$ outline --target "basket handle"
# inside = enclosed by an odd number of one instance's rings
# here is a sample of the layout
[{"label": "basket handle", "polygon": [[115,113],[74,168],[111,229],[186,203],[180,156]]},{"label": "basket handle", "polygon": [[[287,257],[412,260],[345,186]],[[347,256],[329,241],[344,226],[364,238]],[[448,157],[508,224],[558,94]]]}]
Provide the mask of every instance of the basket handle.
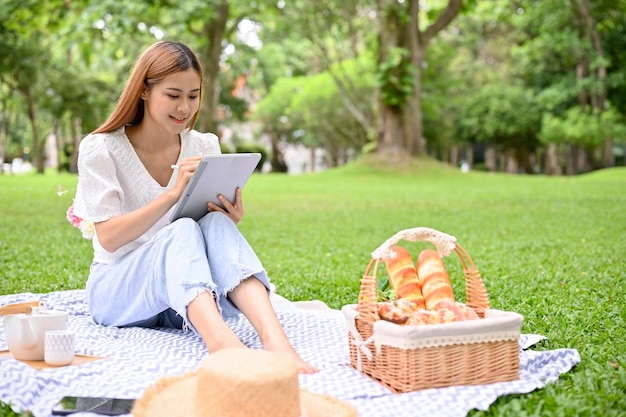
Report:
[{"label": "basket handle", "polygon": [[371,253],[373,259],[377,259],[386,260],[393,256],[392,247],[402,240],[414,242],[421,241],[427,241],[434,245],[441,256],[448,256],[451,252],[455,250],[457,241],[455,237],[430,228],[420,227],[407,229],[398,232],[387,240],[380,246],[376,250]]}]

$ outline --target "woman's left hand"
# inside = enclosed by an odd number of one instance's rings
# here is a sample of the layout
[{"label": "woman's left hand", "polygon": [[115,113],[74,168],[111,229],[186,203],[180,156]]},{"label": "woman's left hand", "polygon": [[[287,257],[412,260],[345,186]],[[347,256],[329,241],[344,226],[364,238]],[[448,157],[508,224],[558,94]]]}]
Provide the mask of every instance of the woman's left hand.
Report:
[{"label": "woman's left hand", "polygon": [[212,212],[216,211],[221,212],[228,216],[235,224],[238,224],[242,219],[245,212],[242,200],[242,196],[241,189],[237,188],[234,202],[230,202],[227,198],[220,194],[218,197],[224,208],[221,207],[211,202],[208,203],[208,211]]}]

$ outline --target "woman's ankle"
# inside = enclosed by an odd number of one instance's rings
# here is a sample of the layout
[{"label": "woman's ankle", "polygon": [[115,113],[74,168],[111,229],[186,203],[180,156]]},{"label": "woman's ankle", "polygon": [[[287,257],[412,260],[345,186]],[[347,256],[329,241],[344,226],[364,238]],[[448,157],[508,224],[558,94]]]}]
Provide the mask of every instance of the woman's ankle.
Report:
[{"label": "woman's ankle", "polygon": [[247,348],[237,337],[233,335],[223,335],[222,337],[216,336],[212,337],[208,340],[203,339],[206,347],[210,354],[223,349],[234,348]]}]

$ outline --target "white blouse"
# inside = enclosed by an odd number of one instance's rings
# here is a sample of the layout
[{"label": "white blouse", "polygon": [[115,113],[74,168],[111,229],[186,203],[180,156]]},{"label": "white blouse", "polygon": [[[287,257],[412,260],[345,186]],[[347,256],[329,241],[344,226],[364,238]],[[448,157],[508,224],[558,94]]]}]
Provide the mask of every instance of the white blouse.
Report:
[{"label": "white blouse", "polygon": [[[79,178],[74,204],[74,214],[88,222],[101,222],[142,207],[161,195],[175,184],[178,170],[174,170],[167,186],[163,187],[150,175],[136,153],[125,132],[125,127],[116,131],[108,133],[90,134],[82,140],[79,147],[78,166]],[[218,137],[211,133],[203,134],[194,130],[186,130],[181,133],[181,149],[177,163],[188,157],[200,155],[221,153]],[[103,263],[110,263],[151,239],[158,231],[169,223],[172,209],[138,239],[123,246],[114,252],[108,252],[100,245],[96,232],[93,238],[94,262]]]}]

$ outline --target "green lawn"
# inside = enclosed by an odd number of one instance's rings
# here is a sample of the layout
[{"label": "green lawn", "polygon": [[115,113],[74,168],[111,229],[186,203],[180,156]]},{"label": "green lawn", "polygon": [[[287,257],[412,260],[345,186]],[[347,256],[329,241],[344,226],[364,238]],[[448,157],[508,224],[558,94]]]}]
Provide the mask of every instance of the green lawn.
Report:
[{"label": "green lawn", "polygon": [[[318,174],[296,176],[255,174],[244,191],[246,216],[239,226],[264,262],[280,294],[294,300],[320,299],[335,308],[357,301],[359,282],[374,249],[399,230],[421,226],[431,227],[455,236],[479,267],[494,308],[520,312],[526,318],[521,331],[549,337],[534,349],[578,348],[582,364],[543,389],[527,395],[502,397],[486,412],[472,412],[471,416],[626,416],[626,168],[617,168],[570,178],[553,178],[541,176],[515,176],[474,172],[467,174],[429,162],[416,162],[411,167],[375,169],[360,163]],[[41,175],[0,176],[0,294],[81,288],[85,282],[91,257],[90,243],[65,220],[65,209],[70,205],[76,182],[76,176],[52,173]],[[463,277],[457,258],[445,258],[459,299],[463,299]],[[423,244],[405,243],[416,254]],[[70,192],[57,196],[58,184]],[[0,416],[11,415],[5,407]]]}]

